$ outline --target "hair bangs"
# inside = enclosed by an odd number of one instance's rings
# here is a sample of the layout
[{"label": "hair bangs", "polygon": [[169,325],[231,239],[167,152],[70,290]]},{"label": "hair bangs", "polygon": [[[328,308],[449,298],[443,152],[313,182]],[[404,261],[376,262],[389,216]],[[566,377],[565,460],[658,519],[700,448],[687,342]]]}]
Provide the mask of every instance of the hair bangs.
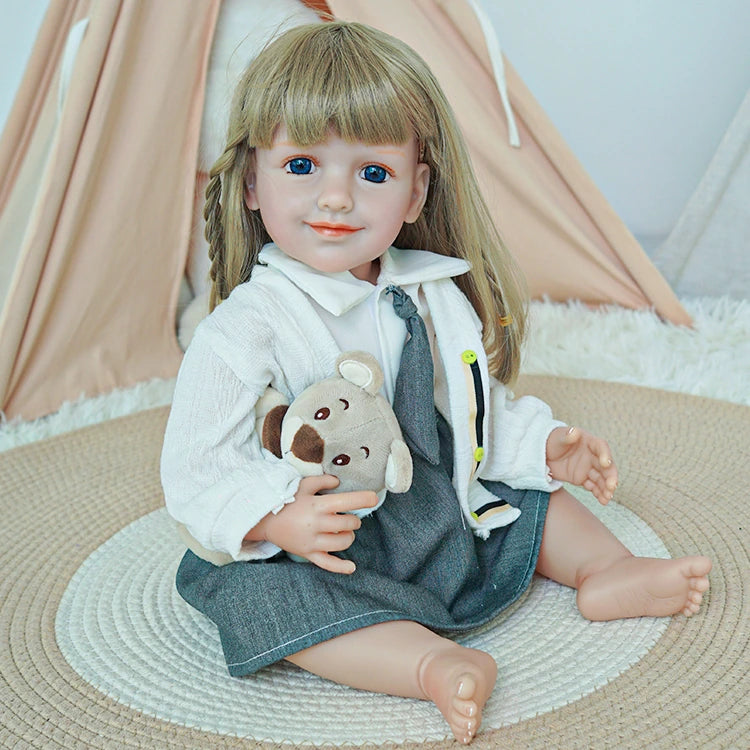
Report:
[{"label": "hair bangs", "polygon": [[374,144],[401,143],[420,132],[414,115],[417,96],[413,85],[402,76],[395,75],[387,55],[362,42],[359,29],[326,24],[320,24],[318,33],[290,34],[284,51],[275,50],[273,70],[262,64],[256,66],[257,80],[244,89],[254,101],[244,109],[253,119],[246,123],[249,145],[270,148],[276,128],[283,122],[291,139],[303,146],[325,141],[331,131],[346,141],[361,141]]},{"label": "hair bangs", "polygon": [[415,134],[415,127],[404,105],[404,100],[390,79],[361,56],[330,55],[328,60],[322,60],[313,80],[306,87],[297,86],[289,90],[284,122],[293,139],[301,143],[310,143],[324,139],[330,129],[345,140],[372,143],[403,143]]}]

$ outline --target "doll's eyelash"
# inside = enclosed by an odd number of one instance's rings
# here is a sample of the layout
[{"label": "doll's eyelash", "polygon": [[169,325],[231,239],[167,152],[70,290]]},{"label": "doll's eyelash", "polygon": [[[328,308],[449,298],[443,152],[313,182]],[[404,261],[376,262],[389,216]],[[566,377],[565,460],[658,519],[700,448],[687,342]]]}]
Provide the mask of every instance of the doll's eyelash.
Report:
[{"label": "doll's eyelash", "polygon": [[[395,176],[394,171],[389,167],[383,164],[373,162],[365,165],[359,170],[359,174],[367,181],[377,184],[382,183]],[[374,177],[376,179],[370,179]]]},{"label": "doll's eyelash", "polygon": [[[308,156],[298,155],[287,158],[284,162],[283,166],[286,173],[299,176],[303,176],[315,173],[319,166],[316,160]],[[394,171],[389,167],[385,165],[373,162],[366,164],[359,169],[358,173],[361,178],[366,181],[375,184],[381,184],[386,182],[395,176]]]},{"label": "doll's eyelash", "polygon": [[286,172],[291,174],[302,175],[311,174],[317,169],[318,165],[317,161],[310,156],[302,155],[296,155],[286,159],[283,165]]}]

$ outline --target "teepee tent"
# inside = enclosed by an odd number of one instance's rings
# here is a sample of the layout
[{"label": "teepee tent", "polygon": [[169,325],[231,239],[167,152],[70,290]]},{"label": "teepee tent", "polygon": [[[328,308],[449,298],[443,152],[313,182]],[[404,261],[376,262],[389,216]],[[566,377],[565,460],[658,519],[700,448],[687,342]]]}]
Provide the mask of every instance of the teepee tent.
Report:
[{"label": "teepee tent", "polygon": [[[213,69],[225,72],[240,53],[224,39],[236,25],[231,15],[240,6],[257,14],[282,13],[274,27],[305,19],[324,3],[277,0],[273,3],[230,0],[186,3],[181,0],[51,0],[0,146],[0,395],[5,416],[30,418],[54,411],[64,401],[175,374],[181,357],[175,334],[177,300],[192,253],[202,252],[194,230],[196,194],[219,137],[202,116],[205,84]],[[474,0],[378,0],[333,0],[327,5],[336,16],[366,21],[406,40],[424,56],[442,82],[464,129],[483,191],[506,241],[527,276],[532,295],[651,308],[676,323],[690,323],[672,291],[582,169],[526,88],[494,47]]]},{"label": "teepee tent", "polygon": [[748,93],[725,134],[704,176],[686,205],[672,232],[654,254],[654,261],[678,293],[697,297],[704,295],[719,296],[728,295],[737,299],[750,299],[750,211],[748,207],[748,196],[750,192],[750,93]]},{"label": "teepee tent", "polygon": [[172,325],[177,291],[189,239],[205,71],[219,0],[201,2],[120,0],[54,0],[50,3],[0,145],[0,267],[4,268],[0,318],[0,394],[5,415],[31,418],[56,410],[63,401],[100,393],[148,378],[173,376],[181,360]]}]

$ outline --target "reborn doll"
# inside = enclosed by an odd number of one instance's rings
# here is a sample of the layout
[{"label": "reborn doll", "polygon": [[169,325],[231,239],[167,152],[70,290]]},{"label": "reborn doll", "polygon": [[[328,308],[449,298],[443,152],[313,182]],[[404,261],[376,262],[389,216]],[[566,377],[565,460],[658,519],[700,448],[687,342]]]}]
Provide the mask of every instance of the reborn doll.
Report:
[{"label": "reborn doll", "polygon": [[[433,701],[458,741],[469,743],[480,726],[482,711],[495,683],[497,666],[490,655],[445,637],[483,625],[520,597],[535,572],[576,590],[580,614],[592,620],[698,612],[712,562],[700,555],[671,560],[636,558],[562,484],[582,485],[605,505],[612,497],[619,477],[607,441],[553,419],[549,406],[530,396],[514,399],[509,389],[518,373],[526,316],[523,286],[482,200],[461,135],[441,88],[421,58],[399,40],[357,23],[333,22],[298,27],[279,36],[252,61],[235,94],[224,153],[214,165],[206,193],[207,238],[210,244],[213,312],[197,327],[178,376],[162,454],[162,478],[168,510],[205,548],[232,556],[232,564],[216,566],[187,551],[175,580],[181,597],[216,623],[230,675],[244,676],[281,659],[350,687]],[[332,375],[340,353],[354,349],[370,352],[382,366],[384,395],[392,405],[412,457],[412,486],[391,502],[362,489],[331,494],[339,480],[327,474],[302,478],[287,461],[263,451],[255,429],[259,401],[269,385],[291,401],[310,385]],[[288,554],[303,556],[313,564],[297,565]],[[379,507],[361,519],[350,511]]]}]

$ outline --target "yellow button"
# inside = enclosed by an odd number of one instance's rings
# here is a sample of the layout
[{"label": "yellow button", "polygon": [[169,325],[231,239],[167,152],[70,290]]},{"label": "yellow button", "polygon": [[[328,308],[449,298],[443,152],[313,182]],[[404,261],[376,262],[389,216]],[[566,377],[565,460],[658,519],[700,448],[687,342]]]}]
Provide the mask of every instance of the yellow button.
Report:
[{"label": "yellow button", "polygon": [[476,462],[481,462],[484,456],[484,448],[482,447],[477,447],[474,452],[474,458]]},{"label": "yellow button", "polygon": [[462,353],[462,358],[464,362],[468,364],[472,364],[477,361],[477,357],[476,353],[472,350],[467,350]]}]

